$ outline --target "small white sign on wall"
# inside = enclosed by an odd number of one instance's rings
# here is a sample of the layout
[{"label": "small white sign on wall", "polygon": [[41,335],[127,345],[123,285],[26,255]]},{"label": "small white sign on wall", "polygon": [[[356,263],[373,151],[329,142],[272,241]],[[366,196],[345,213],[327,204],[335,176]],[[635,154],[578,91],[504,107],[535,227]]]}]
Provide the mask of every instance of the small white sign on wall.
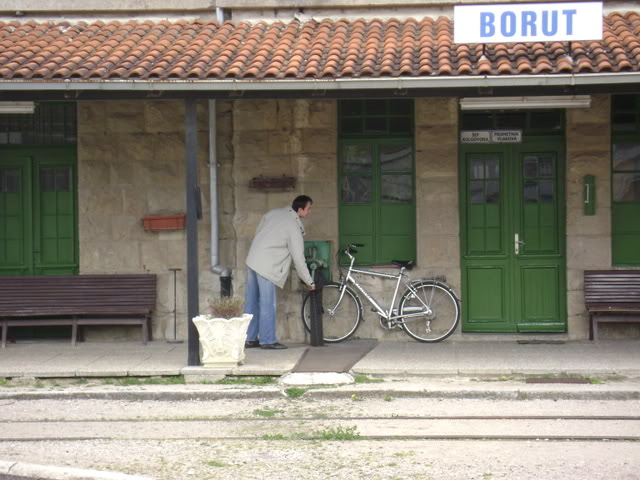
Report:
[{"label": "small white sign on wall", "polygon": [[536,42],[592,40],[601,40],[603,36],[603,9],[602,2],[578,2],[572,3],[508,4],[484,5],[454,5],[454,43]]},{"label": "small white sign on wall", "polygon": [[460,131],[461,138],[460,141],[464,144],[479,144],[502,143],[522,143],[522,130],[492,130],[490,131]]}]

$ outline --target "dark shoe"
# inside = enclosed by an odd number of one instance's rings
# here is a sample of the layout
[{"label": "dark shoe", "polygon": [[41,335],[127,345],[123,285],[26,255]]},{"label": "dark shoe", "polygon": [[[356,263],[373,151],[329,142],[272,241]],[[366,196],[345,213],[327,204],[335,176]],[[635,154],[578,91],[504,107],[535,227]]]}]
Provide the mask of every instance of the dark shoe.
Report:
[{"label": "dark shoe", "polygon": [[261,343],[260,348],[265,349],[285,349],[289,348],[287,346],[277,342],[276,343],[270,344],[262,344]]},{"label": "dark shoe", "polygon": [[255,348],[260,347],[259,341],[258,340],[255,340],[251,341],[246,341],[245,344],[245,348]]}]

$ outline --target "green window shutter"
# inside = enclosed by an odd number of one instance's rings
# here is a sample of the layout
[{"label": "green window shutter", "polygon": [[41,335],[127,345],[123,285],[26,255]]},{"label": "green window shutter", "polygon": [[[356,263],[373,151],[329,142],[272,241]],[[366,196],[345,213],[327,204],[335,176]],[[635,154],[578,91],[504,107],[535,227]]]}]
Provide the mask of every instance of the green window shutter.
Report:
[{"label": "green window shutter", "polygon": [[640,95],[615,95],[612,99],[612,164],[611,168],[612,220],[612,264],[617,265],[640,265],[640,128]]},{"label": "green window shutter", "polygon": [[388,264],[394,259],[407,260],[415,260],[416,256],[415,185],[413,139],[371,139],[369,140],[342,140],[339,151],[339,193],[340,197],[339,230],[340,244],[357,243],[364,244],[356,257],[361,265]]}]

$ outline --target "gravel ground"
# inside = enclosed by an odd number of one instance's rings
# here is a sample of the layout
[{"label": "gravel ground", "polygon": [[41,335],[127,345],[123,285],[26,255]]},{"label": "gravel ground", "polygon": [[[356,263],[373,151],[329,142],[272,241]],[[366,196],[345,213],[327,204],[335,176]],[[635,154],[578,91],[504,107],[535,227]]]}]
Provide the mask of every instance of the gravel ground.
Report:
[{"label": "gravel ground", "polygon": [[77,467],[114,470],[132,474],[145,474],[161,480],[194,479],[231,479],[298,478],[311,480],[331,478],[346,479],[453,479],[470,480],[517,479],[521,480],[558,479],[568,480],[601,479],[637,479],[640,466],[640,445],[633,443],[616,444],[597,442],[485,442],[407,441],[206,441],[161,441],[24,442],[3,444],[3,457],[34,463],[47,463]]},{"label": "gravel ground", "polygon": [[[393,416],[498,415],[640,415],[640,400],[590,400],[587,394],[583,400],[511,400],[448,398],[427,398],[395,396],[391,387],[387,393],[368,396],[356,387],[349,390],[336,389],[335,398],[322,398],[311,395],[293,399],[271,393],[263,398],[221,398],[216,400],[159,401],[58,399],[27,400],[16,398],[0,398],[0,439],[39,428],[38,421],[56,421],[59,436],[70,433],[88,437],[113,432],[112,424],[108,429],[96,420],[121,421],[126,427],[109,439],[0,441],[0,459],[21,462],[114,471],[150,476],[159,480],[204,479],[349,479],[386,480],[390,479],[531,480],[638,479],[640,468],[640,441],[573,441],[419,440],[407,438],[334,440],[307,439],[294,435],[315,428],[345,428],[367,417],[385,418],[387,431],[393,432]],[[154,432],[154,421],[174,421],[181,419],[219,419],[209,423],[208,438],[189,438],[188,424],[181,438],[169,439],[168,429],[185,428],[183,423],[165,423]],[[545,427],[562,433],[563,424],[556,420],[549,420]],[[221,438],[225,431],[235,431],[247,437],[243,439]],[[504,388],[504,383],[478,385],[488,392]],[[585,422],[584,435],[597,435],[599,428]],[[152,438],[137,440],[130,432],[136,429]],[[363,391],[373,388],[384,388],[384,384],[362,385]],[[287,418],[291,421],[267,423],[273,418]],[[415,384],[416,389],[430,389],[428,384]],[[139,392],[153,387],[136,388]]]}]

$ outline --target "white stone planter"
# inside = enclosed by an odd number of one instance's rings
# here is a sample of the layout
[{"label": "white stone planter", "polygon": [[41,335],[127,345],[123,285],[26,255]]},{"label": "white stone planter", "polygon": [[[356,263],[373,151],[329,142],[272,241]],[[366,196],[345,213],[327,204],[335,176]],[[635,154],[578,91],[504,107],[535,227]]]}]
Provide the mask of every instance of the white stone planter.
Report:
[{"label": "white stone planter", "polygon": [[245,356],[244,350],[248,326],[253,314],[244,314],[240,317],[234,317],[229,319],[215,318],[210,315],[202,315],[195,317],[193,321],[199,333],[201,348],[201,361],[204,367],[235,367],[244,360]]}]

